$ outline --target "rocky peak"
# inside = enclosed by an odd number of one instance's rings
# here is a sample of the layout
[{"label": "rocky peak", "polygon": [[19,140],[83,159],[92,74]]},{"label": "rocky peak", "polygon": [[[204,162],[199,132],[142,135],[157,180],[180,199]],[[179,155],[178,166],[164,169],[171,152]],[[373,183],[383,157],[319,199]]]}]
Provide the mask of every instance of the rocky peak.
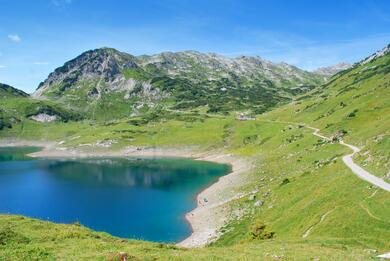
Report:
[{"label": "rocky peak", "polygon": [[390,53],[390,45],[389,43],[386,47],[378,51],[365,59],[361,62],[359,63],[361,64],[365,64],[373,60]]},{"label": "rocky peak", "polygon": [[240,61],[244,61],[256,64],[270,63],[270,62],[264,59],[259,56],[247,56],[243,55],[236,58],[236,60]]},{"label": "rocky peak", "polygon": [[122,75],[123,70],[127,69],[136,68],[138,67],[135,61],[135,57],[125,53],[116,50],[112,48],[98,48],[100,49],[90,50],[85,52],[73,59],[67,62],[61,67],[58,68],[48,76],[48,78],[38,86],[38,90],[35,92],[35,96],[39,96],[41,91],[50,86],[59,82],[63,83],[61,89],[65,90],[74,86],[74,84],[82,80],[97,79],[102,79],[106,82],[112,82],[116,80],[118,76]]},{"label": "rocky peak", "polygon": [[351,64],[343,62],[332,66],[322,67],[315,70],[314,72],[321,75],[328,77],[332,76],[337,73],[341,71],[345,70],[351,67]]},{"label": "rocky peak", "polygon": [[63,70],[66,72],[68,72],[74,69],[80,70],[82,74],[92,74],[98,76],[102,76],[106,79],[110,79],[120,72],[124,69],[129,68],[136,68],[135,57],[125,53],[123,53],[111,48],[102,48],[85,52],[79,56],[72,60],[68,62],[62,67],[56,70],[57,72]]}]

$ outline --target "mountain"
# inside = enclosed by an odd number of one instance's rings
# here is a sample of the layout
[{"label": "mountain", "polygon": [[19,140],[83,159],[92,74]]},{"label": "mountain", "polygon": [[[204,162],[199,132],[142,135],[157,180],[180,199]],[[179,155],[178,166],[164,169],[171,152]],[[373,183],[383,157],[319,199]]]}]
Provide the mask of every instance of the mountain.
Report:
[{"label": "mountain", "polygon": [[314,73],[328,77],[330,77],[336,74],[341,71],[345,70],[351,67],[352,65],[348,63],[339,63],[337,64],[332,66],[324,67],[319,68],[314,71]]},{"label": "mountain", "polygon": [[138,57],[110,48],[101,48],[85,52],[52,72],[46,80],[40,84],[33,96],[57,100],[70,106],[79,108],[92,116],[105,115],[109,118],[135,115],[159,106],[175,109],[183,109],[205,107],[211,112],[226,112],[236,110],[249,110],[256,113],[261,113],[279,104],[289,101],[294,95],[307,92],[323,82],[323,77],[284,63],[276,64],[258,57],[241,56],[236,58],[230,58],[211,53],[202,53],[194,51],[175,52],[167,52],[155,55],[143,55]]},{"label": "mountain", "polygon": [[0,83],[0,96],[1,98],[8,97],[27,97],[30,95],[26,93],[9,85]]}]

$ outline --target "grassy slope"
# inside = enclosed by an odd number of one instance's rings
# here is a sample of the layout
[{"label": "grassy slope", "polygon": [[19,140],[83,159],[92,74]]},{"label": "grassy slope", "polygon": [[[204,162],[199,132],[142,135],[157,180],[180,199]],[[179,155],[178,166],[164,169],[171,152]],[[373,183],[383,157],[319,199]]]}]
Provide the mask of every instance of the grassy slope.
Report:
[{"label": "grassy slope", "polygon": [[1,116],[9,122],[11,126],[8,127],[22,125],[31,115],[36,115],[41,113],[52,114],[56,115],[60,117],[62,121],[66,122],[70,120],[74,120],[81,119],[81,115],[74,111],[66,108],[52,101],[44,100],[37,100],[27,97],[14,97],[0,96],[0,119],[2,118]]},{"label": "grassy slope", "polygon": [[370,260],[370,254],[366,251],[352,247],[347,247],[340,244],[329,244],[321,242],[270,241],[249,243],[244,246],[240,245],[225,247],[209,247],[201,249],[184,249],[169,245],[116,238],[104,233],[95,232],[78,225],[63,225],[40,221],[19,216],[2,215],[0,222],[0,260],[120,260],[120,253],[126,253],[128,260],[238,260],[269,260],[282,259],[309,260],[316,257],[324,260],[330,256],[339,260],[353,259],[360,260]]},{"label": "grassy slope", "polygon": [[340,130],[348,131],[344,139],[348,142],[363,149],[357,159],[359,163],[370,171],[381,177],[385,175],[390,168],[390,152],[389,148],[390,144],[390,90],[390,53],[382,57],[364,65],[356,67],[344,73],[338,75],[328,84],[323,87],[322,91],[312,94],[312,98],[296,102],[288,106],[282,107],[269,113],[265,118],[301,122],[305,122],[321,129],[324,134],[330,136]]},{"label": "grassy slope", "polygon": [[8,97],[6,98],[15,97],[27,97],[28,95],[28,94],[11,86],[4,84],[0,83],[0,97]]},{"label": "grassy slope", "polygon": [[[374,249],[383,252],[390,250],[390,195],[357,178],[341,161],[341,156],[348,152],[347,148],[337,144],[325,143],[312,135],[310,130],[297,126],[272,121],[277,120],[303,122],[321,128],[324,134],[330,135],[341,129],[347,130],[346,141],[370,150],[371,161],[364,167],[380,175],[387,171],[389,144],[388,140],[389,118],[388,89],[389,75],[386,71],[389,58],[385,56],[363,67],[356,68],[336,78],[320,92],[305,100],[286,106],[260,117],[255,121],[238,121],[233,118],[208,117],[202,114],[165,115],[166,121],[159,118],[125,120],[103,125],[85,122],[54,123],[40,124],[26,120],[10,129],[0,132],[0,137],[18,137],[22,139],[64,140],[66,146],[76,146],[80,144],[91,144],[104,140],[115,140],[112,150],[131,145],[169,147],[195,146],[200,150],[223,149],[230,153],[252,158],[256,162],[254,170],[250,172],[248,183],[241,189],[248,192],[258,188],[256,199],[265,202],[261,207],[254,207],[255,200],[245,198],[229,203],[234,210],[241,209],[245,214],[243,218],[232,222],[224,228],[225,234],[213,245],[202,249],[184,250],[165,245],[117,239],[105,234],[97,234],[79,226],[71,225],[59,225],[13,216],[1,216],[0,225],[0,257],[28,258],[37,257],[50,259],[55,258],[115,259],[118,252],[124,251],[134,259],[181,260],[248,260],[280,258],[302,260],[314,258],[338,260],[367,260],[376,256],[368,249]],[[275,237],[265,240],[261,238],[273,231]],[[354,116],[349,115],[357,109]],[[306,238],[302,237],[309,230]]]},{"label": "grassy slope", "polygon": [[[321,150],[312,150],[306,144],[303,151],[299,149],[288,149],[282,154],[273,159],[272,153],[268,152],[264,155],[267,163],[263,167],[265,172],[274,173],[275,169],[270,164],[274,159],[278,161],[280,175],[293,176],[295,182],[301,183],[298,187],[292,186],[293,182],[285,185],[277,201],[279,211],[263,211],[257,216],[263,223],[268,221],[270,227],[284,231],[289,236],[299,235],[308,224],[318,224],[312,229],[308,238],[319,238],[328,237],[348,239],[357,244],[365,242],[374,247],[380,245],[381,238],[388,238],[390,231],[390,221],[389,217],[390,197],[388,193],[372,187],[356,178],[341,162],[340,156],[348,151],[338,145],[323,144]],[[378,176],[382,176],[388,172],[390,159],[389,129],[390,125],[390,73],[390,53],[367,64],[358,66],[334,77],[330,83],[326,85],[319,91],[313,92],[310,97],[282,107],[262,116],[259,120],[270,121],[286,121],[301,122],[320,128],[325,135],[331,136],[341,130],[347,131],[344,140],[362,148],[362,151],[356,159],[362,166]],[[219,243],[236,242],[239,237],[244,226],[253,225],[254,221],[248,220],[232,225],[233,230],[221,239]],[[301,170],[296,173],[296,168],[292,167],[290,158],[296,158]],[[317,162],[316,167],[310,166],[305,168],[302,162]],[[294,142],[301,146],[305,138]],[[385,242],[385,248],[389,249],[389,244]],[[309,177],[315,174],[315,180]],[[280,163],[280,157],[285,158]],[[369,219],[370,225],[365,224]]]}]

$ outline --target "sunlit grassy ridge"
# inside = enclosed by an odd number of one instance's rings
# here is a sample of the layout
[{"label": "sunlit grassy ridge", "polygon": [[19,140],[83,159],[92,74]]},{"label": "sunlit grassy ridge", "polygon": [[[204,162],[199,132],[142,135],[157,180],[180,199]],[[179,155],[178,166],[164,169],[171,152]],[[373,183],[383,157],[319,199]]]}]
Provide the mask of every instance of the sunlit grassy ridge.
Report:
[{"label": "sunlit grassy ridge", "polygon": [[389,76],[390,56],[386,55],[369,63],[357,66],[336,76],[327,84],[291,104],[281,107],[254,120],[240,121],[231,116],[207,114],[202,111],[171,111],[163,110],[138,117],[101,123],[93,121],[38,123],[21,116],[21,121],[0,132],[0,137],[47,141],[62,141],[63,146],[99,149],[96,144],[102,141],[111,141],[111,150],[118,150],[129,146],[190,148],[197,151],[221,151],[249,159],[254,163],[254,168],[246,174],[245,183],[237,185],[241,192],[255,191],[252,195],[229,203],[232,221],[223,228],[224,235],[210,246],[199,249],[184,250],[168,245],[118,239],[106,234],[93,232],[78,225],[60,225],[14,216],[0,216],[0,259],[104,259],[119,259],[121,251],[134,260],[270,260],[274,259],[307,260],[317,258],[325,260],[372,260],[378,253],[390,251],[390,196],[388,192],[381,190],[358,178],[342,163],[341,156],[351,152],[347,148],[336,143],[326,142],[312,135],[312,131],[299,123],[320,128],[322,133],[329,136],[342,132],[346,141],[362,148],[362,152],[355,160],[368,170],[381,177],[388,171],[390,145],[389,141],[390,117]]},{"label": "sunlit grassy ridge", "polygon": [[390,131],[390,52],[388,54],[378,58],[369,63],[357,66],[347,71],[335,76],[330,82],[314,92],[308,98],[297,101],[288,106],[284,106],[271,112],[264,117],[281,120],[310,123],[313,126],[320,128],[323,133],[329,136],[333,135],[340,131],[345,131],[344,140],[363,149],[357,159],[363,166],[377,175],[383,177],[388,171],[390,167]]}]

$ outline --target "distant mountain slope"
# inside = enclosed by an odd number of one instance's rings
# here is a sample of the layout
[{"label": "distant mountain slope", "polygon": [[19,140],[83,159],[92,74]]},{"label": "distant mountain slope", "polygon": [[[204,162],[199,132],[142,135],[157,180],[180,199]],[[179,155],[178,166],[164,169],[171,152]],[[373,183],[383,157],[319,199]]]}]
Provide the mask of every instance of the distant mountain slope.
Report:
[{"label": "distant mountain slope", "polygon": [[12,117],[11,113],[5,110],[4,108],[4,104],[10,100],[13,100],[13,98],[25,98],[29,96],[28,94],[9,85],[0,83],[0,130],[2,130],[6,128],[12,128],[12,124],[18,121]]},{"label": "distant mountain slope", "polygon": [[315,73],[326,76],[326,77],[330,77],[336,74],[341,71],[345,70],[351,67],[352,65],[348,63],[341,63],[331,66],[318,68],[318,69],[313,72]]},{"label": "distant mountain slope", "polygon": [[45,100],[36,100],[32,98],[26,93],[20,90],[5,84],[0,84],[0,130],[7,128],[11,128],[16,124],[18,124],[28,119],[36,121],[60,121],[77,120],[83,118],[79,114],[70,109],[68,109],[53,101]]},{"label": "distant mountain slope", "polygon": [[9,85],[0,83],[0,97],[26,97],[30,95],[26,93]]},{"label": "distant mountain slope", "polygon": [[210,81],[225,78],[235,82],[238,78],[253,81],[271,81],[275,86],[292,87],[296,87],[297,84],[311,84],[316,83],[314,75],[310,73],[285,63],[276,64],[269,61],[265,60],[258,56],[240,56],[236,58],[230,58],[213,53],[203,53],[195,51],[187,51],[183,52],[168,52],[150,56],[140,56],[138,59],[143,67],[151,67],[156,69],[165,74],[172,76],[182,76],[199,81],[209,80]]},{"label": "distant mountain slope", "polygon": [[289,101],[294,95],[306,92],[323,82],[323,77],[313,73],[307,72],[285,63],[275,64],[257,57],[248,57],[228,58],[221,55],[191,51],[173,53],[169,52],[149,56],[145,55],[137,57],[109,48],[102,48],[85,52],[54,71],[36,90],[34,97],[45,97],[58,100],[76,107],[80,108],[96,117],[100,114],[109,118],[116,117],[124,117],[141,113],[157,106],[162,106],[177,109],[204,107],[213,112],[225,112],[233,110],[250,110],[256,113],[263,112],[280,103]]}]

